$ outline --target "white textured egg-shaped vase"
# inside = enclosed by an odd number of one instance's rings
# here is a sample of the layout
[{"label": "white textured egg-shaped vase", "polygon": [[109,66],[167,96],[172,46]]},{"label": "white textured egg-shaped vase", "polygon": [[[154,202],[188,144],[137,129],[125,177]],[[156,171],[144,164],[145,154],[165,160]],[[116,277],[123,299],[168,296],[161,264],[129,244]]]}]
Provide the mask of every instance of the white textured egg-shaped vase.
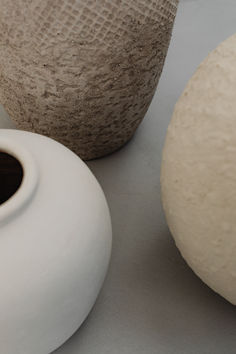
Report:
[{"label": "white textured egg-shaped vase", "polygon": [[236,36],[235,34],[217,47],[201,64],[187,85],[175,108],[172,120],[168,129],[163,154],[161,179],[163,204],[168,224],[178,247],[186,260],[197,275],[215,291],[236,306],[236,165],[235,161],[236,151],[236,44]]},{"label": "white textured egg-shaped vase", "polygon": [[0,0],[0,101],[19,128],[47,135],[63,143],[84,159],[96,158],[112,152],[119,148],[131,138],[146,113],[156,88],[161,73],[168,48],[177,7],[178,0],[40,0]]},{"label": "white textured egg-shaped vase", "polygon": [[0,352],[6,354],[49,354],[61,345],[77,330],[88,314],[96,299],[105,277],[111,252],[111,224],[109,212],[104,195],[95,178],[86,166],[76,155],[59,143],[40,135],[27,132],[11,130],[0,130],[0,282],[1,286],[0,303]]}]

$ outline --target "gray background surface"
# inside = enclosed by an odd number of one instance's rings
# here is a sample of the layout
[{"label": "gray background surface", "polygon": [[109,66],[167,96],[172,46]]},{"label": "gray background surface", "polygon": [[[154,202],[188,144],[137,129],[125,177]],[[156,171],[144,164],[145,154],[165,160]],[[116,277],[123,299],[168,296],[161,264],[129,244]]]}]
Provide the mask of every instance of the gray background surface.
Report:
[{"label": "gray background surface", "polygon": [[[175,246],[167,227],[161,207],[159,178],[161,161],[161,153],[166,131],[175,104],[190,77],[204,57],[220,42],[236,31],[236,0],[181,0],[172,40],[164,70],[154,99],[147,115],[132,141],[118,152],[100,160],[93,161],[88,164],[100,182],[108,199],[112,215],[114,232],[113,251],[109,272],[102,291],[96,304],[84,325],[64,346],[57,350],[54,354],[214,354],[236,354],[236,312],[235,308],[213,292],[196,277],[183,260]],[[0,127],[12,126],[0,108]]]}]

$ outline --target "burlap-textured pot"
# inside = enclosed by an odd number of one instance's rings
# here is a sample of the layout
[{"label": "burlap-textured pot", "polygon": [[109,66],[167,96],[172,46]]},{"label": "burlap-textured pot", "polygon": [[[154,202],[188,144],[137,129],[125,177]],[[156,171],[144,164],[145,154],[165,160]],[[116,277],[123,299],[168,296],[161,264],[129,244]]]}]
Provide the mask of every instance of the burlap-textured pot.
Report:
[{"label": "burlap-textured pot", "polygon": [[130,139],[147,111],[159,79],[167,51],[177,7],[178,0],[9,0],[0,0],[0,101],[19,128],[47,135],[61,142],[85,159],[96,158],[114,151]]}]

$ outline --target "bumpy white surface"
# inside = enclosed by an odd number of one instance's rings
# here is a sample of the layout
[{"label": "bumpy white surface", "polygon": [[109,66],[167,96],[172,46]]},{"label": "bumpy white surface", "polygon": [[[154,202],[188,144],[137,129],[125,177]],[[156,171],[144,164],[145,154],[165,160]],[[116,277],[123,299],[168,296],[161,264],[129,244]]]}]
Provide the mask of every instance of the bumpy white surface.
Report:
[{"label": "bumpy white surface", "polygon": [[[1,286],[0,303],[0,353],[5,354],[48,354],[57,348],[75,332],[87,316],[97,297],[105,276],[110,256],[111,246],[111,229],[110,216],[104,195],[95,178],[83,162],[72,152],[60,144],[48,138],[36,134],[13,130],[0,129],[0,151],[7,143],[21,161],[23,151],[30,155],[33,163],[23,164],[25,173],[22,185],[16,193],[6,202],[0,206],[0,282]],[[32,176],[38,177],[38,183],[32,195],[27,196]],[[24,203],[20,203],[21,197]]]},{"label": "bumpy white surface", "polygon": [[161,180],[163,203],[169,227],[184,258],[199,277],[213,289],[235,305],[236,303],[236,64],[236,34],[223,43],[207,57],[188,84],[176,107],[172,120],[168,129],[163,155]]}]

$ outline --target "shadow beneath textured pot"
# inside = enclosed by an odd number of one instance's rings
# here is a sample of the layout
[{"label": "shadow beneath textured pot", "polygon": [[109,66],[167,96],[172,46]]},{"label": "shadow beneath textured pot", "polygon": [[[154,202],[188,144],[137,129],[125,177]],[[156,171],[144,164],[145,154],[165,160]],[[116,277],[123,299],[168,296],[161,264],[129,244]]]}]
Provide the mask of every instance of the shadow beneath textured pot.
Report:
[{"label": "shadow beneath textured pot", "polygon": [[13,122],[9,116],[6,112],[3,106],[0,103],[0,129],[14,129],[15,127],[14,123]]},{"label": "shadow beneath textured pot", "polygon": [[137,129],[132,136],[122,145],[118,148],[102,156],[96,158],[85,160],[84,161],[85,163],[89,163],[93,161],[100,160],[104,158],[107,158],[114,155],[115,154],[120,152],[121,150],[126,148],[130,143],[134,137],[136,133]]}]

